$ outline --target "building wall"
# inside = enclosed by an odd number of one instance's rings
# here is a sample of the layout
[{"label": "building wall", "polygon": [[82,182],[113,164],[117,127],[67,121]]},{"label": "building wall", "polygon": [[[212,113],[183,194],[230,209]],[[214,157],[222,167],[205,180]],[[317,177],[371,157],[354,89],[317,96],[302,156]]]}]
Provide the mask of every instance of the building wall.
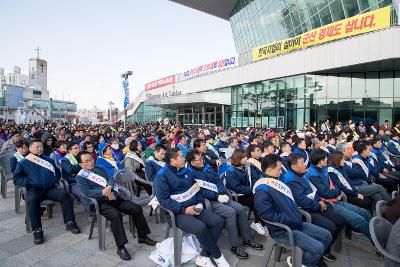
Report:
[{"label": "building wall", "polygon": [[[239,59],[239,64],[245,64],[252,61],[252,54],[251,52],[254,47],[295,36],[330,23],[393,4],[391,0],[238,0],[230,18],[231,27]],[[392,19],[397,20],[396,15]]]},{"label": "building wall", "polygon": [[38,89],[47,90],[47,62],[44,60],[39,59],[35,58],[31,58],[29,61],[29,85],[38,88]]}]

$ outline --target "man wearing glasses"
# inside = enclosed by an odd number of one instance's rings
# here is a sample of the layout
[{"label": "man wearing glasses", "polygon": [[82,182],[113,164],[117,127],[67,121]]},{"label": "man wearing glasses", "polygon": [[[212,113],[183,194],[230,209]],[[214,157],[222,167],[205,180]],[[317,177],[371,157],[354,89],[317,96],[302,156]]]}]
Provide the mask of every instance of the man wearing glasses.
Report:
[{"label": "man wearing glasses", "polygon": [[138,205],[130,201],[122,199],[118,194],[118,188],[113,177],[112,178],[102,166],[95,166],[94,160],[90,152],[84,151],[80,151],[76,157],[79,164],[82,169],[76,177],[77,182],[84,196],[91,198],[95,198],[98,202],[100,212],[107,220],[111,221],[111,228],[117,247],[117,254],[124,260],[130,260],[131,256],[125,246],[128,242],[128,240],[123,226],[123,222],[121,212],[133,217],[133,220],[137,229],[138,239],[138,243],[143,243],[151,246],[155,246],[156,242],[148,237],[150,230],[143,214],[142,208]]}]

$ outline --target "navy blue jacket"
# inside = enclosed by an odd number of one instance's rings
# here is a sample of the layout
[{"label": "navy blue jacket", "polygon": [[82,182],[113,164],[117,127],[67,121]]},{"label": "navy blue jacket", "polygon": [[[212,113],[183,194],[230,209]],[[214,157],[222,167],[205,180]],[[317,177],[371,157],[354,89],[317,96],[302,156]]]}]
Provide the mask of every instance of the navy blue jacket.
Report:
[{"label": "navy blue jacket", "polygon": [[322,169],[313,164],[312,164],[310,168],[308,170],[305,176],[310,180],[317,189],[317,194],[321,197],[325,199],[328,199],[335,198],[340,195],[341,191],[337,188],[331,189],[330,186],[329,176],[328,176],[326,167]]},{"label": "navy blue jacket", "polygon": [[220,157],[225,158],[225,152],[226,150],[229,146],[230,145],[226,142],[224,142],[220,140],[214,145],[215,150],[218,152]]},{"label": "navy blue jacket", "polygon": [[[301,230],[302,226],[302,219],[300,211],[295,202],[283,194],[276,190],[266,185],[261,186],[257,187],[254,197],[254,206],[257,213],[261,218],[268,221],[275,222],[287,225],[293,230]],[[272,235],[274,231],[275,232],[279,232],[283,229],[271,225],[267,225],[267,226]]]},{"label": "navy blue jacket", "polygon": [[179,171],[174,167],[168,164],[167,163],[164,167],[159,170],[154,180],[154,185],[156,196],[161,206],[175,213],[184,213],[186,208],[186,207],[198,204],[199,203],[203,203],[203,197],[201,193],[198,193],[190,199],[186,201],[182,202],[178,202],[174,200],[169,196],[173,195],[180,194],[185,192],[196,182],[193,174],[189,172],[187,168],[183,168]]},{"label": "navy blue jacket", "polygon": [[[107,198],[103,196],[102,195],[102,190],[105,188],[96,183],[91,181],[86,178],[82,176],[77,175],[76,177],[76,181],[83,195],[90,198],[94,198],[99,201],[102,200],[107,200]],[[116,184],[115,185],[115,181],[113,177],[109,175],[105,168],[100,166],[95,166],[92,172],[106,179],[107,181],[107,185],[111,186],[114,188]],[[113,191],[116,197],[118,196],[118,192],[113,189]]]},{"label": "navy blue jacket", "polygon": [[76,181],[75,177],[81,169],[80,164],[74,165],[73,166],[67,157],[64,157],[61,161],[62,174],[63,178],[64,179],[70,184],[76,183]]},{"label": "navy blue jacket", "polygon": [[145,163],[145,169],[146,179],[150,181],[154,181],[154,179],[158,171],[162,168],[156,161],[153,157],[153,155],[143,162]]},{"label": "navy blue jacket", "polygon": [[249,178],[246,169],[242,170],[229,165],[225,173],[226,184],[226,188],[235,192],[239,194],[250,195],[252,195],[252,190],[250,187]]},{"label": "navy blue jacket", "polygon": [[195,179],[197,179],[212,183],[216,185],[218,190],[218,193],[217,193],[213,191],[202,188],[201,191],[204,197],[205,198],[211,201],[217,200],[219,194],[227,194],[223,181],[218,175],[211,167],[210,165],[206,165],[201,169],[196,168],[190,165],[189,166],[188,168],[193,175]]},{"label": "navy blue jacket", "polygon": [[[295,147],[293,151],[293,153],[295,153],[301,155],[304,159],[305,163],[307,159],[310,159],[309,157],[309,153],[308,152],[304,150],[299,148],[300,147]],[[310,160],[309,160],[307,166],[308,168],[310,165]]]},{"label": "navy blue jacket", "polygon": [[395,155],[400,156],[400,152],[397,148],[395,144],[396,143],[394,142],[399,143],[394,140],[390,140],[387,145],[387,148],[390,153]]},{"label": "navy blue jacket", "polygon": [[258,181],[263,174],[261,170],[254,165],[252,164],[248,165],[250,166],[251,182],[251,188],[253,188],[254,184]]},{"label": "navy blue jacket", "polygon": [[41,154],[40,158],[52,164],[55,170],[55,173],[30,161],[25,158],[18,162],[13,175],[14,184],[18,186],[22,186],[27,188],[27,190],[46,190],[55,187],[60,178],[60,174],[59,170],[55,165],[53,160],[46,156],[42,155]]},{"label": "navy blue jacket", "polygon": [[14,155],[10,157],[10,169],[11,173],[15,173],[14,172],[19,161],[18,160],[15,155],[14,153]]},{"label": "navy blue jacket", "polygon": [[288,169],[287,173],[284,176],[282,181],[291,189],[294,198],[298,206],[307,211],[316,212],[320,210],[320,205],[319,203],[320,199],[317,193],[314,198],[315,199],[311,199],[306,196],[311,193],[312,193],[312,189],[309,183],[308,178],[295,172],[291,169]]},{"label": "navy blue jacket", "polygon": [[[371,153],[371,157],[374,161],[375,165],[375,167],[378,166],[379,172],[382,173],[385,168],[390,171],[393,167],[386,159],[384,155],[383,154],[384,152],[374,147],[373,146]],[[376,157],[376,158],[372,155],[374,154]]]},{"label": "navy blue jacket", "polygon": [[361,156],[357,154],[352,157],[354,158],[358,158],[362,160],[367,167],[369,171],[369,175],[367,176],[364,171],[360,164],[352,163],[352,169],[353,173],[352,178],[357,180],[355,182],[356,184],[357,185],[361,185],[364,181],[371,185],[372,182],[371,175],[374,175],[370,172],[375,168],[371,165],[370,160],[370,158],[364,158]]},{"label": "navy blue jacket", "polygon": [[336,168],[343,176],[349,184],[351,188],[351,190],[347,188],[347,187],[343,185],[338,176],[334,173],[328,173],[329,176],[334,185],[340,190],[344,192],[347,195],[352,196],[356,196],[358,195],[358,191],[355,187],[353,183],[352,185],[351,179],[349,179],[349,168],[351,172],[351,169],[346,163],[345,166],[338,168]]}]

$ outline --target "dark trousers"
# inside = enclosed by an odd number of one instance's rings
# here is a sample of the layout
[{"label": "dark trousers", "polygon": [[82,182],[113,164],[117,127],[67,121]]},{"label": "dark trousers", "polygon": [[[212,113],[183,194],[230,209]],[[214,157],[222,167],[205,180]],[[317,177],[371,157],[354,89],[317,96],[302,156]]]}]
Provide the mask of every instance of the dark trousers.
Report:
[{"label": "dark trousers", "polygon": [[388,174],[384,174],[384,175],[386,178],[387,179],[383,178],[375,177],[375,181],[377,184],[381,184],[382,186],[386,188],[387,191],[391,194],[392,192],[397,190],[399,184],[399,180],[393,175],[389,172]]},{"label": "dark trousers", "polygon": [[152,187],[150,185],[142,183],[139,181],[135,180],[135,182],[138,187],[138,191],[136,193],[136,197],[139,197],[140,196],[140,192],[142,188],[144,188],[146,192],[149,196],[152,194]]},{"label": "dark trousers", "polygon": [[203,250],[202,253],[203,256],[210,256],[210,255],[214,258],[220,258],[222,254],[217,244],[219,238],[222,232],[224,225],[224,219],[221,217],[208,210],[202,210],[199,216],[193,216],[185,214],[175,214],[176,218],[176,223],[177,227],[186,233],[194,234],[197,238],[201,245]]},{"label": "dark trousers", "polygon": [[361,199],[356,196],[345,195],[347,196],[347,202],[349,203],[365,209],[371,212],[372,214],[372,207],[373,207],[371,198],[370,198],[366,196],[365,195],[363,199]]},{"label": "dark trousers", "polygon": [[260,222],[263,226],[264,224],[263,222],[257,214],[254,208],[254,202],[253,195],[246,195],[244,196],[239,196],[238,198],[238,202],[243,205],[249,207],[251,211],[255,214],[255,223],[259,223]]},{"label": "dark trousers", "polygon": [[58,188],[53,188],[46,190],[27,190],[28,204],[28,211],[31,223],[32,228],[34,231],[42,227],[41,220],[41,213],[40,204],[43,200],[47,199],[55,201],[60,203],[63,213],[64,223],[75,222],[75,218],[72,201],[69,195],[65,190]]},{"label": "dark trousers", "polygon": [[332,245],[345,225],[345,221],[343,217],[337,213],[335,212],[334,208],[330,205],[328,205],[326,210],[323,212],[311,212],[310,214],[312,218],[312,224],[316,225],[323,228],[327,230],[331,233],[332,237]]},{"label": "dark trousers", "polygon": [[117,246],[121,246],[128,243],[127,237],[124,229],[122,216],[121,212],[131,216],[136,227],[138,236],[141,237],[145,237],[150,234],[150,230],[143,214],[142,208],[138,205],[132,202],[118,198],[114,201],[110,201],[104,200],[99,201],[99,208],[100,212],[107,220],[111,221],[110,226]]}]

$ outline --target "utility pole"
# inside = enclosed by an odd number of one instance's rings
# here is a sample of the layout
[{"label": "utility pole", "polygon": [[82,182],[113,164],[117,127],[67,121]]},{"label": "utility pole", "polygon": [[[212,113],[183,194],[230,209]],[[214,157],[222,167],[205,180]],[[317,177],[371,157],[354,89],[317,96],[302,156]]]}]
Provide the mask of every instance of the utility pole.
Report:
[{"label": "utility pole", "polygon": [[123,83],[124,93],[124,130],[126,133],[127,129],[127,123],[128,125],[127,118],[127,108],[129,104],[129,83],[128,79],[130,75],[134,75],[132,71],[126,71],[125,73],[121,74],[121,77],[124,79],[122,85]]},{"label": "utility pole", "polygon": [[115,104],[111,101],[108,103],[109,107],[109,121],[111,124],[112,116],[112,108],[114,105]]}]

